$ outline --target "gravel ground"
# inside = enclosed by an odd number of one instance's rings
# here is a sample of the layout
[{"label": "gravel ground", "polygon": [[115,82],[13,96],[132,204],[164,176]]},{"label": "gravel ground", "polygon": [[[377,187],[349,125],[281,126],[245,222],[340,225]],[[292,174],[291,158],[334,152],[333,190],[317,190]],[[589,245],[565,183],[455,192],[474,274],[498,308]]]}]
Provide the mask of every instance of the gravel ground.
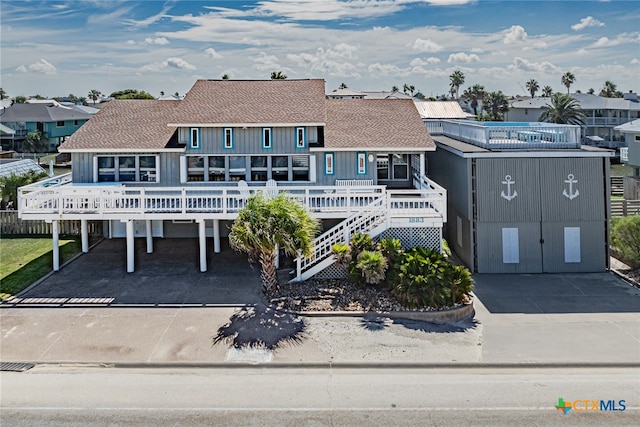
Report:
[{"label": "gravel ground", "polygon": [[637,287],[640,288],[640,269],[632,269],[627,265],[615,258],[611,256],[611,268],[621,273],[622,274]]}]

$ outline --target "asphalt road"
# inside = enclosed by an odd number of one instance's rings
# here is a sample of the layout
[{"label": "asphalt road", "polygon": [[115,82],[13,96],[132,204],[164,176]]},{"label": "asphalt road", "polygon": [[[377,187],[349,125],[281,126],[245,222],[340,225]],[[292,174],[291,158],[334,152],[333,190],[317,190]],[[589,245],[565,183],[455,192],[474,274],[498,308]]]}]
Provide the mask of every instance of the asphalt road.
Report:
[{"label": "asphalt road", "polygon": [[[626,368],[604,369],[567,368],[559,369],[522,368],[382,369],[321,369],[245,367],[222,369],[118,369],[114,368],[39,366],[25,373],[0,373],[1,408],[0,421],[3,426],[75,425],[220,425],[299,426],[303,425],[368,426],[421,425],[427,426],[500,425],[637,425],[640,418],[640,374],[638,369]],[[554,408],[560,397],[566,401],[583,400],[625,400],[626,410],[610,412],[572,410],[566,415]]]}]

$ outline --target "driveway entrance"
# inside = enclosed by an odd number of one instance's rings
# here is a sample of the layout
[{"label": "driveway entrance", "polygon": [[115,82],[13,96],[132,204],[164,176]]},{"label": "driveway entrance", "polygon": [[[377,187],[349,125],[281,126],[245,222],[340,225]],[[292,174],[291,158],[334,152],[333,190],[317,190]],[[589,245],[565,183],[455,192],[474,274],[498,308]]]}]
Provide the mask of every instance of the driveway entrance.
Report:
[{"label": "driveway entrance", "polygon": [[212,241],[208,243],[208,271],[202,274],[199,270],[198,239],[176,239],[155,239],[153,253],[147,255],[145,239],[136,239],[135,248],[136,272],[126,273],[126,243],[124,239],[104,240],[89,251],[47,278],[22,296],[19,305],[51,305],[56,306],[91,305],[172,306],[195,305],[199,306],[214,305],[242,306],[260,302],[260,280],[259,267],[250,265],[245,254],[237,253],[224,244],[221,253],[215,254],[212,250]]}]

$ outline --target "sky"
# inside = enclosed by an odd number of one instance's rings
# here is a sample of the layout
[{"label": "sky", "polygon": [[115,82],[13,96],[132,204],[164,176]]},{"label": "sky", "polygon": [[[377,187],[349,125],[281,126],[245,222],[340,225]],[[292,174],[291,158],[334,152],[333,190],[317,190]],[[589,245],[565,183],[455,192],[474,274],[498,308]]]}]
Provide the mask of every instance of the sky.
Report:
[{"label": "sky", "polygon": [[118,1],[114,0],[72,1],[1,1],[0,6],[0,85],[9,96],[85,96],[94,89],[106,94],[131,87],[159,97],[161,92],[185,94],[197,79],[220,79],[225,73],[233,79],[268,79],[273,71],[281,71],[290,78],[323,78],[328,93],[342,84],[359,91],[381,91],[409,84],[428,97],[448,93],[451,73],[461,70],[466,78],[459,91],[478,83],[488,91],[502,90],[506,95],[527,95],[526,82],[534,78],[541,88],[548,85],[555,91],[565,91],[560,76],[571,71],[576,79],[571,90],[600,90],[608,79],[624,92],[640,90],[640,2],[636,0],[585,1],[555,0],[518,1],[450,0],[328,0]]}]

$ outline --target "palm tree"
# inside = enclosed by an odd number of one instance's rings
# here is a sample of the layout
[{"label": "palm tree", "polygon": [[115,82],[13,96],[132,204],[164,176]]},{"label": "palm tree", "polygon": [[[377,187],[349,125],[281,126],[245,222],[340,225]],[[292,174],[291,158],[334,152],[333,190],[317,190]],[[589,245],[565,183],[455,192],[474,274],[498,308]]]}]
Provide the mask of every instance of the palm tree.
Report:
[{"label": "palm tree", "polygon": [[47,150],[46,142],[42,140],[42,134],[39,130],[27,132],[26,138],[24,139],[22,147],[23,151],[35,153],[39,152],[43,152]]},{"label": "palm tree", "polygon": [[604,82],[604,86],[600,92],[600,96],[604,97],[611,98],[615,97],[615,94],[617,90],[617,85],[612,82],[608,80]]},{"label": "palm tree", "polygon": [[528,89],[531,96],[533,98],[535,97],[535,93],[540,89],[540,87],[538,83],[535,79],[530,79],[526,84],[527,89]]},{"label": "palm tree", "polygon": [[398,87],[394,85],[393,87],[392,85],[391,92],[398,92],[399,90],[399,88]]},{"label": "palm tree", "polygon": [[593,95],[595,92],[596,91],[592,88],[589,88],[587,92],[589,94]]},{"label": "palm tree", "polygon": [[546,85],[543,89],[542,92],[542,96],[544,97],[548,97],[552,96],[553,92],[553,90],[550,86]]},{"label": "palm tree", "polygon": [[230,79],[229,75],[225,73],[226,74],[223,74],[221,78],[224,80],[228,80]]},{"label": "palm tree", "polygon": [[287,79],[287,76],[281,71],[275,71],[271,73],[271,79],[276,80],[278,80],[283,79],[281,80]]},{"label": "palm tree", "polygon": [[2,87],[0,87],[0,100],[3,100],[7,98],[8,97],[6,93]]},{"label": "palm tree", "polygon": [[539,119],[541,121],[560,124],[583,125],[586,116],[578,101],[567,94],[557,92],[551,98],[551,104],[548,104],[542,107],[543,111]]},{"label": "palm tree", "polygon": [[570,87],[576,80],[575,76],[571,72],[567,72],[562,76],[561,81],[561,82],[566,88],[567,86],[567,94],[569,94]]},{"label": "palm tree", "polygon": [[507,98],[501,91],[494,92],[488,94],[486,97],[485,111],[487,109],[489,118],[493,121],[502,121],[504,118],[504,113],[509,110],[509,106]]},{"label": "palm tree", "polygon": [[233,223],[229,237],[229,242],[234,249],[247,253],[250,260],[259,261],[261,266],[261,275],[264,291],[270,291],[278,288],[277,272],[275,266],[278,247],[282,249],[289,255],[296,255],[300,253],[305,256],[310,256],[313,249],[313,240],[319,228],[319,223],[304,206],[295,200],[282,193],[275,197],[265,197],[260,193],[256,193],[248,198],[246,206],[239,211],[237,219]]},{"label": "palm tree", "polygon": [[452,96],[455,92],[455,96],[456,100],[458,98],[458,94],[459,88],[464,82],[465,81],[465,77],[461,70],[456,70],[449,76],[450,78],[450,85]]},{"label": "palm tree", "polygon": [[477,108],[480,102],[484,103],[484,100],[486,96],[486,92],[484,86],[478,84],[474,84],[471,88],[467,88],[463,93],[462,98],[467,99],[470,103],[470,104],[474,111],[474,115],[478,116]]},{"label": "palm tree", "polygon": [[93,101],[94,106],[97,100],[102,94],[99,90],[93,89],[89,91],[88,96],[89,98],[93,100]]},{"label": "palm tree", "polygon": [[348,86],[344,83],[341,83],[339,87],[339,89],[346,89],[347,87]]}]

